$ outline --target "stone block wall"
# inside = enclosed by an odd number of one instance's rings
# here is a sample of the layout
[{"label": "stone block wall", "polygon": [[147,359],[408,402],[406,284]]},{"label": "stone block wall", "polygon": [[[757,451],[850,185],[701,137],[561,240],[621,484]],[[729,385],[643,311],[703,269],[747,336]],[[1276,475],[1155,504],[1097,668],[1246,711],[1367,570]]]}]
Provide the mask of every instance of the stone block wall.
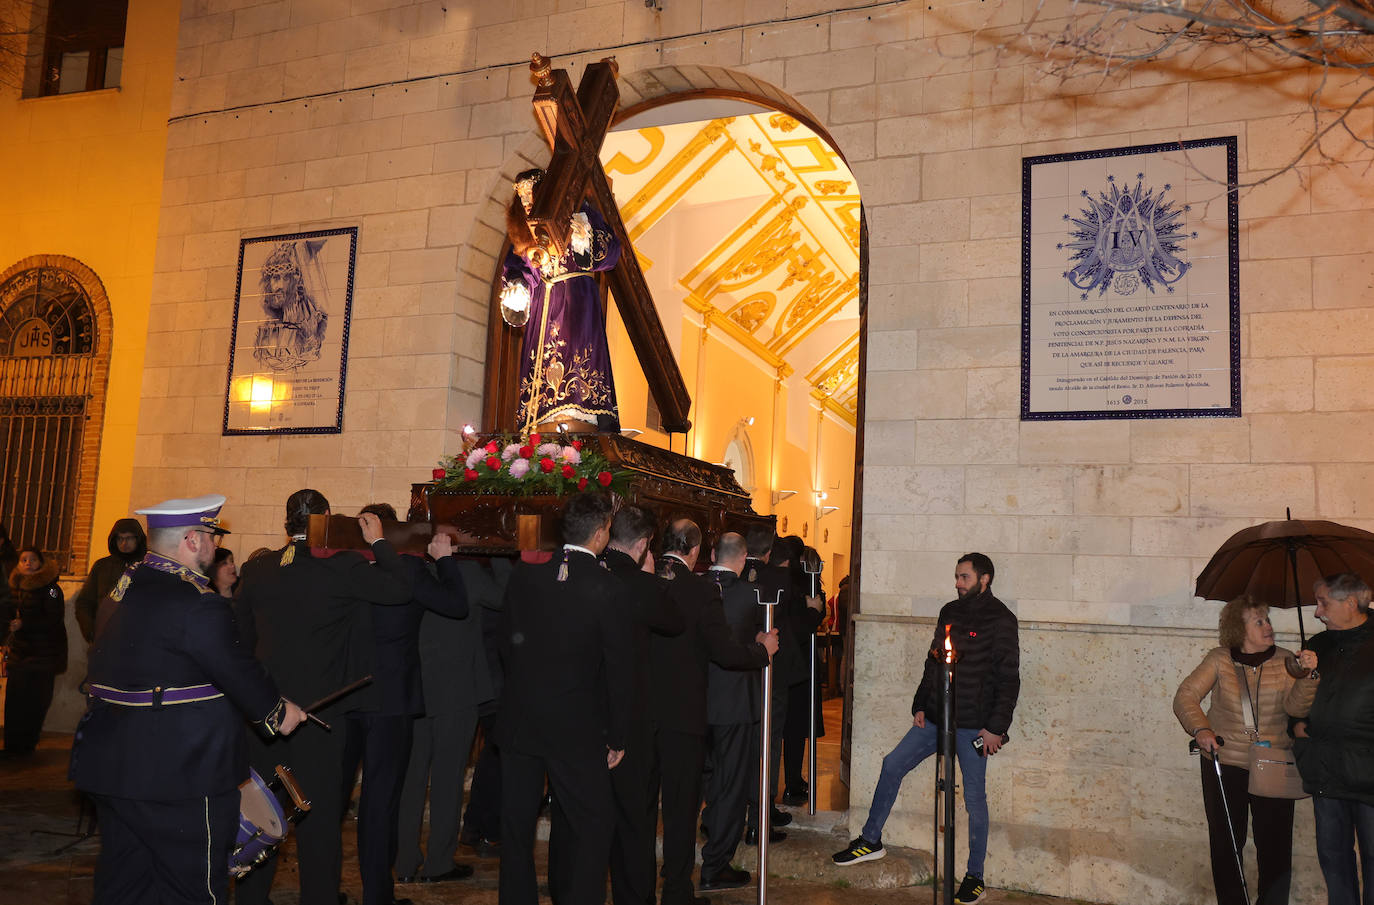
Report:
[{"label": "stone block wall", "polygon": [[[1303,150],[1313,73],[1223,47],[1112,76],[1058,80],[1012,41],[1039,5],[1014,2],[821,3],[816,0],[671,0],[657,13],[635,0],[518,3],[296,0],[200,0],[182,12],[132,502],[223,489],[241,551],[280,542],[281,498],[300,485],[318,486],[342,509],[403,495],[480,411],[487,294],[500,241],[505,180],[541,151],[529,104],[528,52],[546,50],[577,79],[584,63],[614,54],[622,71],[691,90],[714,66],[792,95],[828,130],[858,178],[870,229],[861,609],[882,619],[882,637],[862,647],[854,742],[856,818],[876,773],[876,758],[901,734],[928,627],[907,628],[951,597],[956,554],[978,548],[998,562],[997,591],[1019,615],[1045,674],[1029,685],[1014,746],[998,759],[1004,818],[995,826],[993,878],[1008,878],[1012,857],[1034,866],[1037,888],[1107,901],[1205,901],[1195,767],[1172,732],[1167,697],[1209,644],[1217,607],[1192,599],[1191,584],[1212,550],[1234,531],[1285,512],[1374,527],[1374,498],[1364,437],[1374,417],[1367,389],[1374,335],[1369,148],[1334,138],[1290,171],[1240,195],[1242,418],[1025,424],[1019,421],[1020,159],[1032,155],[1235,134],[1242,180],[1265,177]],[[345,430],[339,437],[220,437],[236,245],[242,237],[348,224],[361,227]],[[919,843],[927,824],[905,805],[893,841]],[[1296,901],[1313,901],[1313,867],[1304,861]],[[1359,110],[1350,126],[1368,135],[1374,115]]]},{"label": "stone block wall", "polygon": [[[1182,680],[1216,643],[1215,632],[1191,629],[1020,622],[1021,690],[1008,744],[988,763],[987,792],[991,825],[986,873],[988,884],[1120,905],[1173,905],[1213,901],[1206,823],[1201,803],[1199,760],[1187,753],[1188,738],[1172,713],[1172,698]],[[883,757],[911,726],[910,707],[934,632],[934,618],[864,615],[856,623],[856,657],[849,827],[856,837],[864,824]],[[907,776],[883,834],[884,844],[932,849],[935,758],[931,758]],[[1315,856],[1311,801],[1295,805],[1293,903],[1324,901],[1324,886]],[[961,781],[956,823],[956,867],[961,876],[967,856],[968,835]],[[1244,854],[1252,893],[1256,888],[1254,842]],[[1279,637],[1278,645],[1296,649],[1296,637]]]}]

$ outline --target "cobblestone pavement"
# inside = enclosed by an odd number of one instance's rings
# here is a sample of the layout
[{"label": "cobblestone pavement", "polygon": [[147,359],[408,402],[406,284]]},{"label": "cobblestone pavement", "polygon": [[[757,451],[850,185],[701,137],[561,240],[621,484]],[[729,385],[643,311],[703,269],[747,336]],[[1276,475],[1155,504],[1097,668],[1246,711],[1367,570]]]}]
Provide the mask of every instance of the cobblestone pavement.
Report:
[{"label": "cobblestone pavement", "polygon": [[[20,760],[0,759],[0,905],[88,905],[92,899],[94,870],[100,838],[76,838],[81,800],[65,778],[71,736],[46,734],[34,756]],[[768,900],[772,905],[878,905],[934,902],[929,880],[929,856],[919,851],[893,849],[885,860],[841,870],[829,863],[828,854],[848,841],[830,827],[835,815],[809,820],[799,814],[798,822],[813,825],[789,827],[789,840],[771,848]],[[396,894],[419,905],[462,902],[466,905],[497,905],[497,858],[480,858],[471,849],[460,849],[459,859],[475,867],[474,877],[457,883],[398,885]],[[272,894],[275,905],[298,905],[294,854],[289,840]],[[1074,900],[992,889],[983,902],[991,905],[1064,905]],[[343,888],[355,904],[362,890],[356,867],[356,847],[350,825],[345,827]],[[757,889],[750,887],[711,895],[714,905],[751,905],[757,901]],[[756,862],[756,852],[741,846],[737,862],[751,870]],[[544,867],[542,844],[539,851],[541,875]],[[877,889],[875,884],[904,884]]]}]

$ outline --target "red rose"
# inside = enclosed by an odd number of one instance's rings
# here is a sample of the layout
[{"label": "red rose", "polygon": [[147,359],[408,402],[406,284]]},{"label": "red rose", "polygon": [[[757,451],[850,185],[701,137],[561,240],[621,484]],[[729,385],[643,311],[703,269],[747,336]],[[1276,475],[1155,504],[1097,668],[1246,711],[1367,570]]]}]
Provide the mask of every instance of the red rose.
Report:
[{"label": "red rose", "polygon": [[533,447],[529,445],[524,445],[519,448],[519,457],[527,459],[532,458],[534,451]]},{"label": "red rose", "polygon": [[490,454],[497,454],[499,451],[499,447],[496,441],[494,440],[488,443],[485,447],[485,451]]},{"label": "red rose", "polygon": [[536,432],[530,434],[528,438],[528,443],[531,445],[538,445],[541,440],[541,435]]},{"label": "red rose", "polygon": [[583,447],[582,441],[578,440],[572,440],[571,446],[576,450],[580,452]]},{"label": "red rose", "polygon": [[555,464],[553,460],[548,457],[544,457],[539,461],[540,469],[545,473],[549,473],[554,470]]},{"label": "red rose", "polygon": [[562,474],[565,479],[572,479],[575,475],[575,469],[570,465],[565,465],[562,469]]},{"label": "red rose", "polygon": [[469,482],[477,480],[478,476],[478,471],[469,468],[464,470],[464,479]]},{"label": "red rose", "polygon": [[612,482],[613,478],[612,474],[608,471],[602,471],[597,476],[599,483],[604,487],[609,487]]},{"label": "red rose", "polygon": [[485,461],[487,467],[493,471],[499,471],[502,463],[499,457],[495,455],[489,455]]},{"label": "red rose", "polygon": [[577,489],[580,491],[584,491],[587,487],[589,483],[587,477],[583,477],[578,480],[577,485]]},{"label": "red rose", "polygon": [[446,469],[439,467],[437,467],[432,470],[432,479],[436,481],[443,480],[447,475]]}]

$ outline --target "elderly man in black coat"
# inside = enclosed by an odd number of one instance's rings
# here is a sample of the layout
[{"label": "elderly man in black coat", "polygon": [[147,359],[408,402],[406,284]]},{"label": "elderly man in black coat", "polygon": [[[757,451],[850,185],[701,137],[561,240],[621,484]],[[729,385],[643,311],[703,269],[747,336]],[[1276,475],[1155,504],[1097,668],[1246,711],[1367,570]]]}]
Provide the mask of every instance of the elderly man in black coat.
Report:
[{"label": "elderly man in black coat", "polygon": [[704,740],[707,729],[707,667],[710,662],[732,669],[760,668],[778,648],[777,632],[759,633],[747,645],[735,638],[725,618],[718,586],[693,572],[703,539],[700,528],[688,518],[672,521],[665,537],[659,574],[669,581],[670,591],[684,618],[686,629],[676,637],[652,637],[650,700],[654,760],[651,775],[650,800],[657,798],[661,787],[664,832],[661,905],[699,905],[710,900],[696,896],[691,876],[694,863],[697,820],[701,801]]}]

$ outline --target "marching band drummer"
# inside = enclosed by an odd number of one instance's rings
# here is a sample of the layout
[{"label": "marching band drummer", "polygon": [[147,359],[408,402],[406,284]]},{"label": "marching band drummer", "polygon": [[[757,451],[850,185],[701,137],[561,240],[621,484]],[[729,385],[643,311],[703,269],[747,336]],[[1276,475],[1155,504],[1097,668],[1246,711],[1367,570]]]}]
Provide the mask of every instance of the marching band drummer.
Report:
[{"label": "marching band drummer", "polygon": [[218,513],[227,498],[214,494],[187,500],[171,500],[137,512],[147,517],[149,553],[122,577],[110,595],[116,604],[90,652],[88,708],[75,733],[69,778],[95,801],[103,839],[95,876],[94,905],[149,902],[218,903],[228,900],[228,860],[239,818],[239,784],[249,777],[242,713],[266,735],[290,734],[305,716],[295,703],[284,699],[240,638],[229,603],[212,590],[206,573],[215,556]]}]

